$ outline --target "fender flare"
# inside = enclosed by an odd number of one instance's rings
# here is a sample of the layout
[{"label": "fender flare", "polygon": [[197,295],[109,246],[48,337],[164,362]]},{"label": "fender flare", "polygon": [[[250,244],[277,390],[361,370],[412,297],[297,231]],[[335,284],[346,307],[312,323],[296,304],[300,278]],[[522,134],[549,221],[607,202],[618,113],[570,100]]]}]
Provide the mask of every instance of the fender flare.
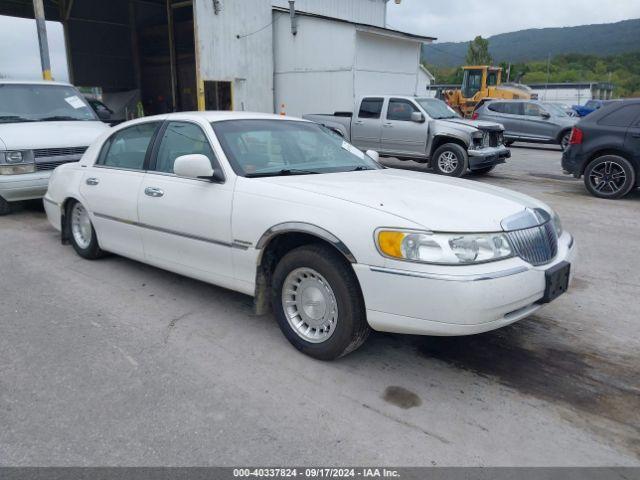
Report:
[{"label": "fender flare", "polygon": [[264,249],[272,239],[282,234],[295,232],[300,233],[304,233],[312,235],[328,242],[334,246],[337,250],[341,252],[350,263],[357,263],[356,258],[344,243],[340,239],[330,232],[323,228],[313,224],[305,222],[284,222],[273,226],[264,232],[256,244],[256,249],[260,250],[260,254],[258,260],[258,264],[261,264],[262,255]]}]

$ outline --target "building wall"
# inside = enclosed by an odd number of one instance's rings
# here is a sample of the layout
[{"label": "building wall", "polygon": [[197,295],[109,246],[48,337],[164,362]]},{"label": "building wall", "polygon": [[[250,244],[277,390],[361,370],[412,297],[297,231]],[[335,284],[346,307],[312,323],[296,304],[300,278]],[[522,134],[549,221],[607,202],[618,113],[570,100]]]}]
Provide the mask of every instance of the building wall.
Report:
[{"label": "building wall", "polygon": [[279,112],[283,110],[289,115],[300,116],[306,113],[325,113],[337,110],[351,110],[353,106],[353,69],[355,54],[355,27],[350,24],[303,16],[298,16],[298,32],[296,36],[292,36],[288,14],[278,12],[274,12],[274,60],[275,111]]},{"label": "building wall", "polygon": [[363,95],[374,94],[389,94],[412,95],[416,93],[419,62],[420,43],[358,31],[356,36],[355,79],[354,93],[356,98]]},{"label": "building wall", "polygon": [[[312,13],[331,17],[358,23],[370,24],[384,28],[386,15],[386,0],[295,0],[295,9],[308,13]],[[288,0],[272,0],[272,5],[276,7],[289,8]]]},{"label": "building wall", "polygon": [[422,68],[418,68],[418,78],[416,90],[416,95],[424,96],[429,94],[428,89],[432,82],[432,77],[427,74]]},{"label": "building wall", "polygon": [[270,24],[272,19],[270,2],[262,0],[242,0],[242,2],[221,2],[222,8],[216,16],[214,9],[214,3],[210,0],[194,0],[194,12],[200,76],[202,80],[227,81],[233,82],[233,109],[237,110],[273,112],[273,31]]}]

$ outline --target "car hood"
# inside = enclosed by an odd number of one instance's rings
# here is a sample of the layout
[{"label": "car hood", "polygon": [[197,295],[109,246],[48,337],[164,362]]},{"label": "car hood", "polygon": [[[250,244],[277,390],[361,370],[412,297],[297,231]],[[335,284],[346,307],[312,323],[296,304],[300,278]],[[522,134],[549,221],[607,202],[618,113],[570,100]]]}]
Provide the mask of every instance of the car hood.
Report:
[{"label": "car hood", "polygon": [[452,119],[447,119],[439,120],[447,123],[451,123],[462,126],[467,127],[470,131],[475,129],[486,130],[501,130],[503,129],[502,125],[494,122],[478,120],[471,120],[459,118],[454,118]]},{"label": "car hood", "polygon": [[[290,189],[328,196],[397,216],[430,230],[448,232],[493,232],[502,230],[501,221],[528,208],[542,208],[551,212],[546,205],[530,197],[508,190],[472,181],[397,169],[377,170],[311,175],[263,178],[259,180]],[[290,198],[304,200],[298,196],[291,194]]]},{"label": "car hood", "polygon": [[88,146],[101,134],[110,127],[99,121],[53,121],[51,122],[31,122],[0,124],[0,145],[9,150],[48,148],[56,148]]}]

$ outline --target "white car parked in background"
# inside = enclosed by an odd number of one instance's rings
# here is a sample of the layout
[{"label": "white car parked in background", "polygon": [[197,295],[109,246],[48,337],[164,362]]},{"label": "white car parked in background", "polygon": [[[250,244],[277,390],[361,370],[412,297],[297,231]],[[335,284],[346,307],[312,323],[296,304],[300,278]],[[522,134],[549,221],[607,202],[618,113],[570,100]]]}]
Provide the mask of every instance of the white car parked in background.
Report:
[{"label": "white car parked in background", "polygon": [[322,126],[306,121],[272,115],[226,112],[174,113],[135,120],[112,129],[92,145],[80,162],[56,168],[44,200],[48,219],[83,257],[94,260],[107,251],[254,296],[258,313],[264,313],[270,304],[284,334],[296,348],[319,359],[333,359],[352,351],[364,342],[371,328],[382,331],[431,335],[466,335],[495,329],[522,319],[567,290],[575,245],[551,208],[526,195],[465,180],[385,168],[377,163],[375,151],[364,154]]},{"label": "white car parked in background", "polygon": [[46,190],[51,171],[62,163],[78,161],[87,148],[108,126],[101,122],[78,90],[69,84],[56,82],[0,80],[0,215],[8,213],[10,209],[10,202],[42,198]]}]

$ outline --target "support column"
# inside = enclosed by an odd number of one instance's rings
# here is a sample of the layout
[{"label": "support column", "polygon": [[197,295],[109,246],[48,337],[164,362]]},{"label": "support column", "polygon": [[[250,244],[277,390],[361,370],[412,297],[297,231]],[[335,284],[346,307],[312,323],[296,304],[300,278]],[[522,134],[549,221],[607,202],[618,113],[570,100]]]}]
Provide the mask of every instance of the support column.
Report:
[{"label": "support column", "polygon": [[33,0],[35,20],[36,20],[37,29],[39,44],[40,55],[42,74],[44,80],[52,80],[50,60],[46,27],[45,15],[44,11],[43,0]]}]

